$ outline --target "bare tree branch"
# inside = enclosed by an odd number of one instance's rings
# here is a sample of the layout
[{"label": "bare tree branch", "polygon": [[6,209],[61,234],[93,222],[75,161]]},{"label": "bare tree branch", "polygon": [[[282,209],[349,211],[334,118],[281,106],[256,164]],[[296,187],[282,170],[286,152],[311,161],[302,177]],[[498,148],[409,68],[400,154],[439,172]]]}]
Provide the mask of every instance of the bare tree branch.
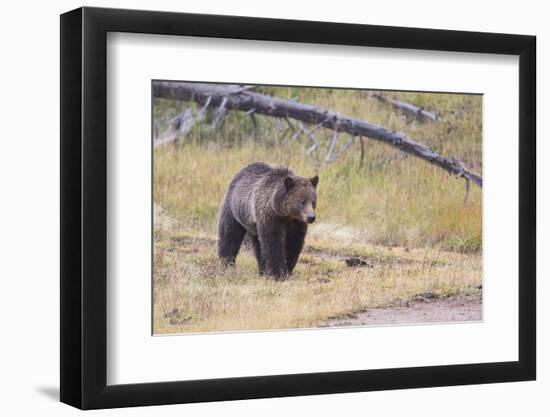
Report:
[{"label": "bare tree branch", "polygon": [[350,138],[348,142],[342,146],[341,147],[339,151],[336,155],[332,156],[328,162],[332,162],[338,159],[344,155],[351,146],[353,143],[353,138],[354,137]]},{"label": "bare tree branch", "polygon": [[444,120],[440,118],[437,114],[425,110],[421,107],[418,107],[410,103],[405,102],[390,98],[380,93],[373,93],[372,96],[380,101],[391,105],[395,108],[404,112],[410,114],[434,121],[442,122]]},{"label": "bare tree branch", "polygon": [[338,130],[335,130],[331,140],[327,154],[325,161],[327,162],[331,162],[332,160],[332,155],[334,151],[338,137]]},{"label": "bare tree branch", "polygon": [[360,142],[360,159],[359,168],[360,170],[363,166],[365,153],[364,139],[361,135],[359,138]]},{"label": "bare tree branch", "polygon": [[178,134],[186,135],[192,128],[195,122],[195,118],[193,117],[191,109],[187,108],[181,113],[176,116],[169,121],[169,126],[167,130],[159,136],[154,138],[154,147],[176,140]]}]

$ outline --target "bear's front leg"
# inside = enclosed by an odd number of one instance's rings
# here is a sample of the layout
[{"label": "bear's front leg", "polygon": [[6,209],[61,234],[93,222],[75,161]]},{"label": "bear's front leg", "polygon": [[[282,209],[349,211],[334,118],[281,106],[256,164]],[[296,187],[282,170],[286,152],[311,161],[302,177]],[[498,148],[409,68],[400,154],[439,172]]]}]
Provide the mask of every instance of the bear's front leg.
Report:
[{"label": "bear's front leg", "polygon": [[281,222],[274,221],[258,227],[258,236],[260,243],[263,261],[264,261],[264,273],[273,277],[278,280],[284,280],[289,277],[289,273],[286,260],[285,243],[286,225]]},{"label": "bear's front leg", "polygon": [[265,271],[265,261],[262,254],[260,242],[258,236],[252,235],[250,235],[250,240],[252,244],[254,252],[254,254],[257,260],[260,275],[263,275]]},{"label": "bear's front leg", "polygon": [[286,260],[289,273],[292,274],[304,245],[305,237],[307,233],[308,224],[295,220],[290,222],[288,226],[285,242]]}]

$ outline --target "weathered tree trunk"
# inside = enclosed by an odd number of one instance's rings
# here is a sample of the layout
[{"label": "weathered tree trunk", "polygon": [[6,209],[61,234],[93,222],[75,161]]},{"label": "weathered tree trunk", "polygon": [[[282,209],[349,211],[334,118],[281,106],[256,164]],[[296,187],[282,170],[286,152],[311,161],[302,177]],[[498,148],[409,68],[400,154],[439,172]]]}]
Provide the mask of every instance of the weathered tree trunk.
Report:
[{"label": "weathered tree trunk", "polygon": [[447,158],[439,154],[427,146],[412,140],[404,134],[354,118],[346,116],[295,101],[273,97],[251,91],[254,87],[246,86],[177,82],[154,82],[153,87],[153,97],[190,101],[216,108],[220,111],[227,109],[246,112],[250,114],[255,113],[273,117],[290,118],[306,123],[340,132],[344,132],[354,136],[365,136],[379,141],[424,160],[456,176],[473,182],[482,188],[482,176],[463,167],[461,162],[453,158]]}]

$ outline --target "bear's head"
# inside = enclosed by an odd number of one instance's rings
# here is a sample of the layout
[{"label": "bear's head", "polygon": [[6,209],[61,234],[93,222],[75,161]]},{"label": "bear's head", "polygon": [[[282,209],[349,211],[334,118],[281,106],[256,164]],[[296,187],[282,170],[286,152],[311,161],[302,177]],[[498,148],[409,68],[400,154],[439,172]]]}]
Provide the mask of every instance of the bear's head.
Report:
[{"label": "bear's head", "polygon": [[282,205],[284,215],[296,220],[306,223],[313,223],[316,217],[315,213],[317,198],[316,188],[319,180],[318,176],[307,178],[291,175],[284,178],[284,184],[286,191]]}]

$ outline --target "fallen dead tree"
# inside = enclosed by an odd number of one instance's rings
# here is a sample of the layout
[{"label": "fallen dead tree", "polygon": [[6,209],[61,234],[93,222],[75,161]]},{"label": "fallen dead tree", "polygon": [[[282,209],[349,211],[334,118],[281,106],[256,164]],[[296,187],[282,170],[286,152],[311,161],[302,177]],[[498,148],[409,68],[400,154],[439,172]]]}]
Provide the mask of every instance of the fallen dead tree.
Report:
[{"label": "fallen dead tree", "polygon": [[381,102],[386,103],[391,105],[398,110],[411,115],[431,120],[440,122],[445,121],[436,114],[428,111],[421,107],[416,106],[412,104],[387,97],[385,95],[378,93],[373,93],[372,96]]},{"label": "fallen dead tree", "polygon": [[337,133],[346,133],[354,137],[369,137],[391,146],[407,154],[412,155],[428,162],[446,171],[451,174],[466,179],[468,189],[470,180],[482,188],[482,177],[464,167],[459,160],[442,156],[426,145],[417,142],[407,137],[404,133],[398,132],[357,119],[295,101],[270,96],[254,92],[254,87],[247,86],[176,82],[154,82],[153,87],[153,93],[154,97],[196,102],[202,106],[201,112],[208,108],[215,110],[216,115],[224,114],[228,110],[242,111],[250,115],[257,114],[279,118],[288,121],[289,118],[315,126],[309,132],[322,128],[330,129]]}]

